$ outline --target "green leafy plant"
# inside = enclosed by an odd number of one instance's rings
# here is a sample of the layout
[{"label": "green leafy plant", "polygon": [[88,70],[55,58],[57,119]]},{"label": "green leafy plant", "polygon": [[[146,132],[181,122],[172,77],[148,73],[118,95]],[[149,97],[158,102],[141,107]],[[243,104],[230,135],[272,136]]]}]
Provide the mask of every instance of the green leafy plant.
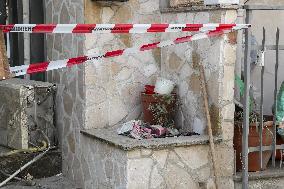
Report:
[{"label": "green leafy plant", "polygon": [[[260,124],[259,125],[260,120],[259,116],[260,116],[258,113],[253,110],[253,106],[254,107],[256,106],[256,102],[255,102],[254,98],[250,97],[250,106],[249,119],[249,123],[255,123],[258,131]],[[240,91],[240,96],[243,97],[244,95],[244,87],[245,89],[244,83],[238,75],[236,75],[235,78],[235,80]],[[242,122],[244,118],[244,113],[242,108],[241,110],[235,111],[235,117],[234,115],[235,122]],[[263,122],[266,122],[266,120],[267,119],[263,118]],[[268,132],[267,134],[269,134]]]},{"label": "green leafy plant", "polygon": [[174,120],[172,117],[173,112],[174,114],[175,107],[178,103],[177,100],[176,95],[164,95],[154,94],[154,98],[159,102],[155,103],[151,103],[148,108],[152,113],[154,117],[154,121],[158,124],[164,127],[170,128],[174,128],[175,124],[174,125]]},{"label": "green leafy plant", "polygon": [[[249,118],[249,122],[252,123],[258,123],[259,119],[259,115],[256,113],[252,111],[253,112],[250,112]],[[238,111],[236,112],[235,113],[235,121],[238,121],[239,122],[243,120],[244,119],[244,115],[243,111]]]},{"label": "green leafy plant", "polygon": [[[244,81],[237,75],[235,77],[235,81],[238,87],[240,92],[240,96],[243,97],[244,97],[245,87]],[[250,107],[250,111],[251,113],[253,109],[253,105],[255,105],[255,103],[254,99],[250,97],[249,101]]]}]

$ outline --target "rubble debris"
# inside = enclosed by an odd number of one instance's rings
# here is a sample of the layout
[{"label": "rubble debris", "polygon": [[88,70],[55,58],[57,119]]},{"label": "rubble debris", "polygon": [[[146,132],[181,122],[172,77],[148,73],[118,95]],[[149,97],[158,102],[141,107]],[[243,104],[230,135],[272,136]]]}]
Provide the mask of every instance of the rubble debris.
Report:
[{"label": "rubble debris", "polygon": [[158,137],[162,137],[162,136],[166,135],[166,134],[168,131],[168,129],[163,127],[160,125],[151,125],[150,127],[152,131],[151,130],[151,134],[158,138]]},{"label": "rubble debris", "polygon": [[168,131],[169,135],[176,136],[180,135],[180,132],[176,129],[172,128],[168,128]]},{"label": "rubble debris", "polygon": [[131,131],[129,136],[136,139],[149,139],[154,137],[151,134],[152,130],[148,128],[143,126],[144,125],[134,125],[133,130]]},{"label": "rubble debris", "polygon": [[127,134],[127,133],[129,134],[132,130],[135,124],[136,125],[141,125],[142,123],[142,121],[138,120],[132,120],[130,121],[129,121],[123,124],[122,127],[121,127],[117,129],[117,133],[120,135],[123,134]]},{"label": "rubble debris", "polygon": [[151,125],[140,120],[133,120],[123,124],[120,128],[117,129],[117,134],[127,136],[132,138],[141,140],[142,139],[161,138],[173,137],[184,136],[188,136],[199,135],[198,133],[192,132],[180,132],[178,129],[174,128],[167,128],[160,125]]}]

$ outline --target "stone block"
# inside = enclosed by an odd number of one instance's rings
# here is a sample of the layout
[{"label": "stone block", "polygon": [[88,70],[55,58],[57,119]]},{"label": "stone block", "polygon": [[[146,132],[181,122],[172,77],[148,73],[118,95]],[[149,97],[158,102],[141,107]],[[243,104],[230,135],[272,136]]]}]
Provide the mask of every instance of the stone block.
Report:
[{"label": "stone block", "polygon": [[224,105],[221,110],[221,115],[222,119],[228,121],[232,121],[234,119],[235,105],[234,103],[231,103]]},{"label": "stone block", "polygon": [[223,89],[222,87],[223,92],[221,94],[223,98],[223,100],[232,102],[234,98],[234,86],[235,84],[234,79],[235,75],[234,70],[235,72],[234,66],[224,66],[224,75],[222,83],[223,83]]},{"label": "stone block", "polygon": [[169,188],[189,189],[189,185],[191,189],[197,189],[199,188],[197,183],[192,179],[192,175],[191,175],[184,169],[174,163],[170,163],[172,162],[168,163],[164,171],[164,176],[168,186],[168,188]]},{"label": "stone block", "polygon": [[[191,169],[196,169],[201,167],[207,164],[208,162],[208,147],[206,146],[194,146],[190,148],[176,148],[175,151],[178,155],[181,160]],[[188,161],[189,160],[191,161]]]},{"label": "stone block", "polygon": [[194,5],[198,5],[203,4],[203,0],[170,0],[170,6],[173,7],[185,6]]},{"label": "stone block", "polygon": [[233,140],[234,132],[234,124],[231,122],[225,121],[221,123],[222,125],[222,132],[223,138],[225,141],[229,140]]},{"label": "stone block", "polygon": [[220,144],[222,145],[216,145],[215,152],[217,160],[217,166],[216,164],[217,171],[217,175],[220,177],[227,177],[233,175],[234,171],[234,150],[232,146],[230,147],[224,144]]},{"label": "stone block", "polygon": [[41,141],[45,139],[37,129],[42,130],[50,140],[52,145],[54,144],[55,132],[54,119],[53,121],[54,113],[54,94],[55,88],[53,84],[41,82],[18,79],[12,79],[8,80],[0,81],[0,127],[1,133],[0,144],[6,146],[17,149],[25,149],[29,147],[30,143],[42,146]]},{"label": "stone block", "polygon": [[153,162],[152,159],[148,158],[142,158],[138,159],[128,160],[127,170],[128,180],[127,188],[136,189],[140,189],[149,188],[149,179],[150,179]]},{"label": "stone block", "polygon": [[204,0],[204,3],[207,5],[214,5],[223,4],[230,5],[234,4],[238,4],[241,2],[238,0]]}]

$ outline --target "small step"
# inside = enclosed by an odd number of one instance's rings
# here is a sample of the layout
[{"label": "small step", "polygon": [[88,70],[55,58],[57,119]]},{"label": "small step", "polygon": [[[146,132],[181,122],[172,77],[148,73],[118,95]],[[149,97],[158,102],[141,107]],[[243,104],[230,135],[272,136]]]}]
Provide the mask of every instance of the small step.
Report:
[{"label": "small step", "polygon": [[[270,161],[266,170],[257,172],[250,172],[249,175],[249,188],[255,189],[253,188],[262,189],[284,189],[284,179],[283,181],[284,175],[284,169],[279,168],[279,166],[280,162],[277,162],[276,166],[277,167],[273,168]],[[234,176],[235,188],[236,189],[241,189],[242,187],[242,174],[243,173],[239,172]]]}]

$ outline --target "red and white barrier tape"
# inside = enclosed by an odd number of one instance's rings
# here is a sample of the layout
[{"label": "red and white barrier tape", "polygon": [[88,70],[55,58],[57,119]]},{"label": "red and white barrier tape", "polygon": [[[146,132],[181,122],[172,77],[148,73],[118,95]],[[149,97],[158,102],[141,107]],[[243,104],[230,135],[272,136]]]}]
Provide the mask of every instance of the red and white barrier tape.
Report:
[{"label": "red and white barrier tape", "polygon": [[214,30],[216,31],[212,31],[205,33],[200,33],[183,37],[177,38],[174,40],[168,40],[149,44],[143,45],[140,47],[135,47],[124,49],[112,51],[110,51],[102,55],[98,56],[84,56],[73,58],[62,60],[38,63],[13,67],[10,68],[10,71],[16,76],[35,73],[48,71],[67,67],[70,67],[74,65],[85,63],[86,61],[93,60],[98,60],[98,59],[114,57],[123,55],[127,55],[141,52],[142,51],[151,50],[156,48],[160,48],[187,42],[194,41],[211,37],[220,35],[231,32],[233,30]]},{"label": "red and white barrier tape", "polygon": [[190,32],[188,31],[197,32],[205,32],[209,31],[229,29],[236,30],[250,27],[250,24],[13,24],[11,25],[0,25],[0,29],[5,33],[10,32],[38,33],[140,33],[173,32]]}]

